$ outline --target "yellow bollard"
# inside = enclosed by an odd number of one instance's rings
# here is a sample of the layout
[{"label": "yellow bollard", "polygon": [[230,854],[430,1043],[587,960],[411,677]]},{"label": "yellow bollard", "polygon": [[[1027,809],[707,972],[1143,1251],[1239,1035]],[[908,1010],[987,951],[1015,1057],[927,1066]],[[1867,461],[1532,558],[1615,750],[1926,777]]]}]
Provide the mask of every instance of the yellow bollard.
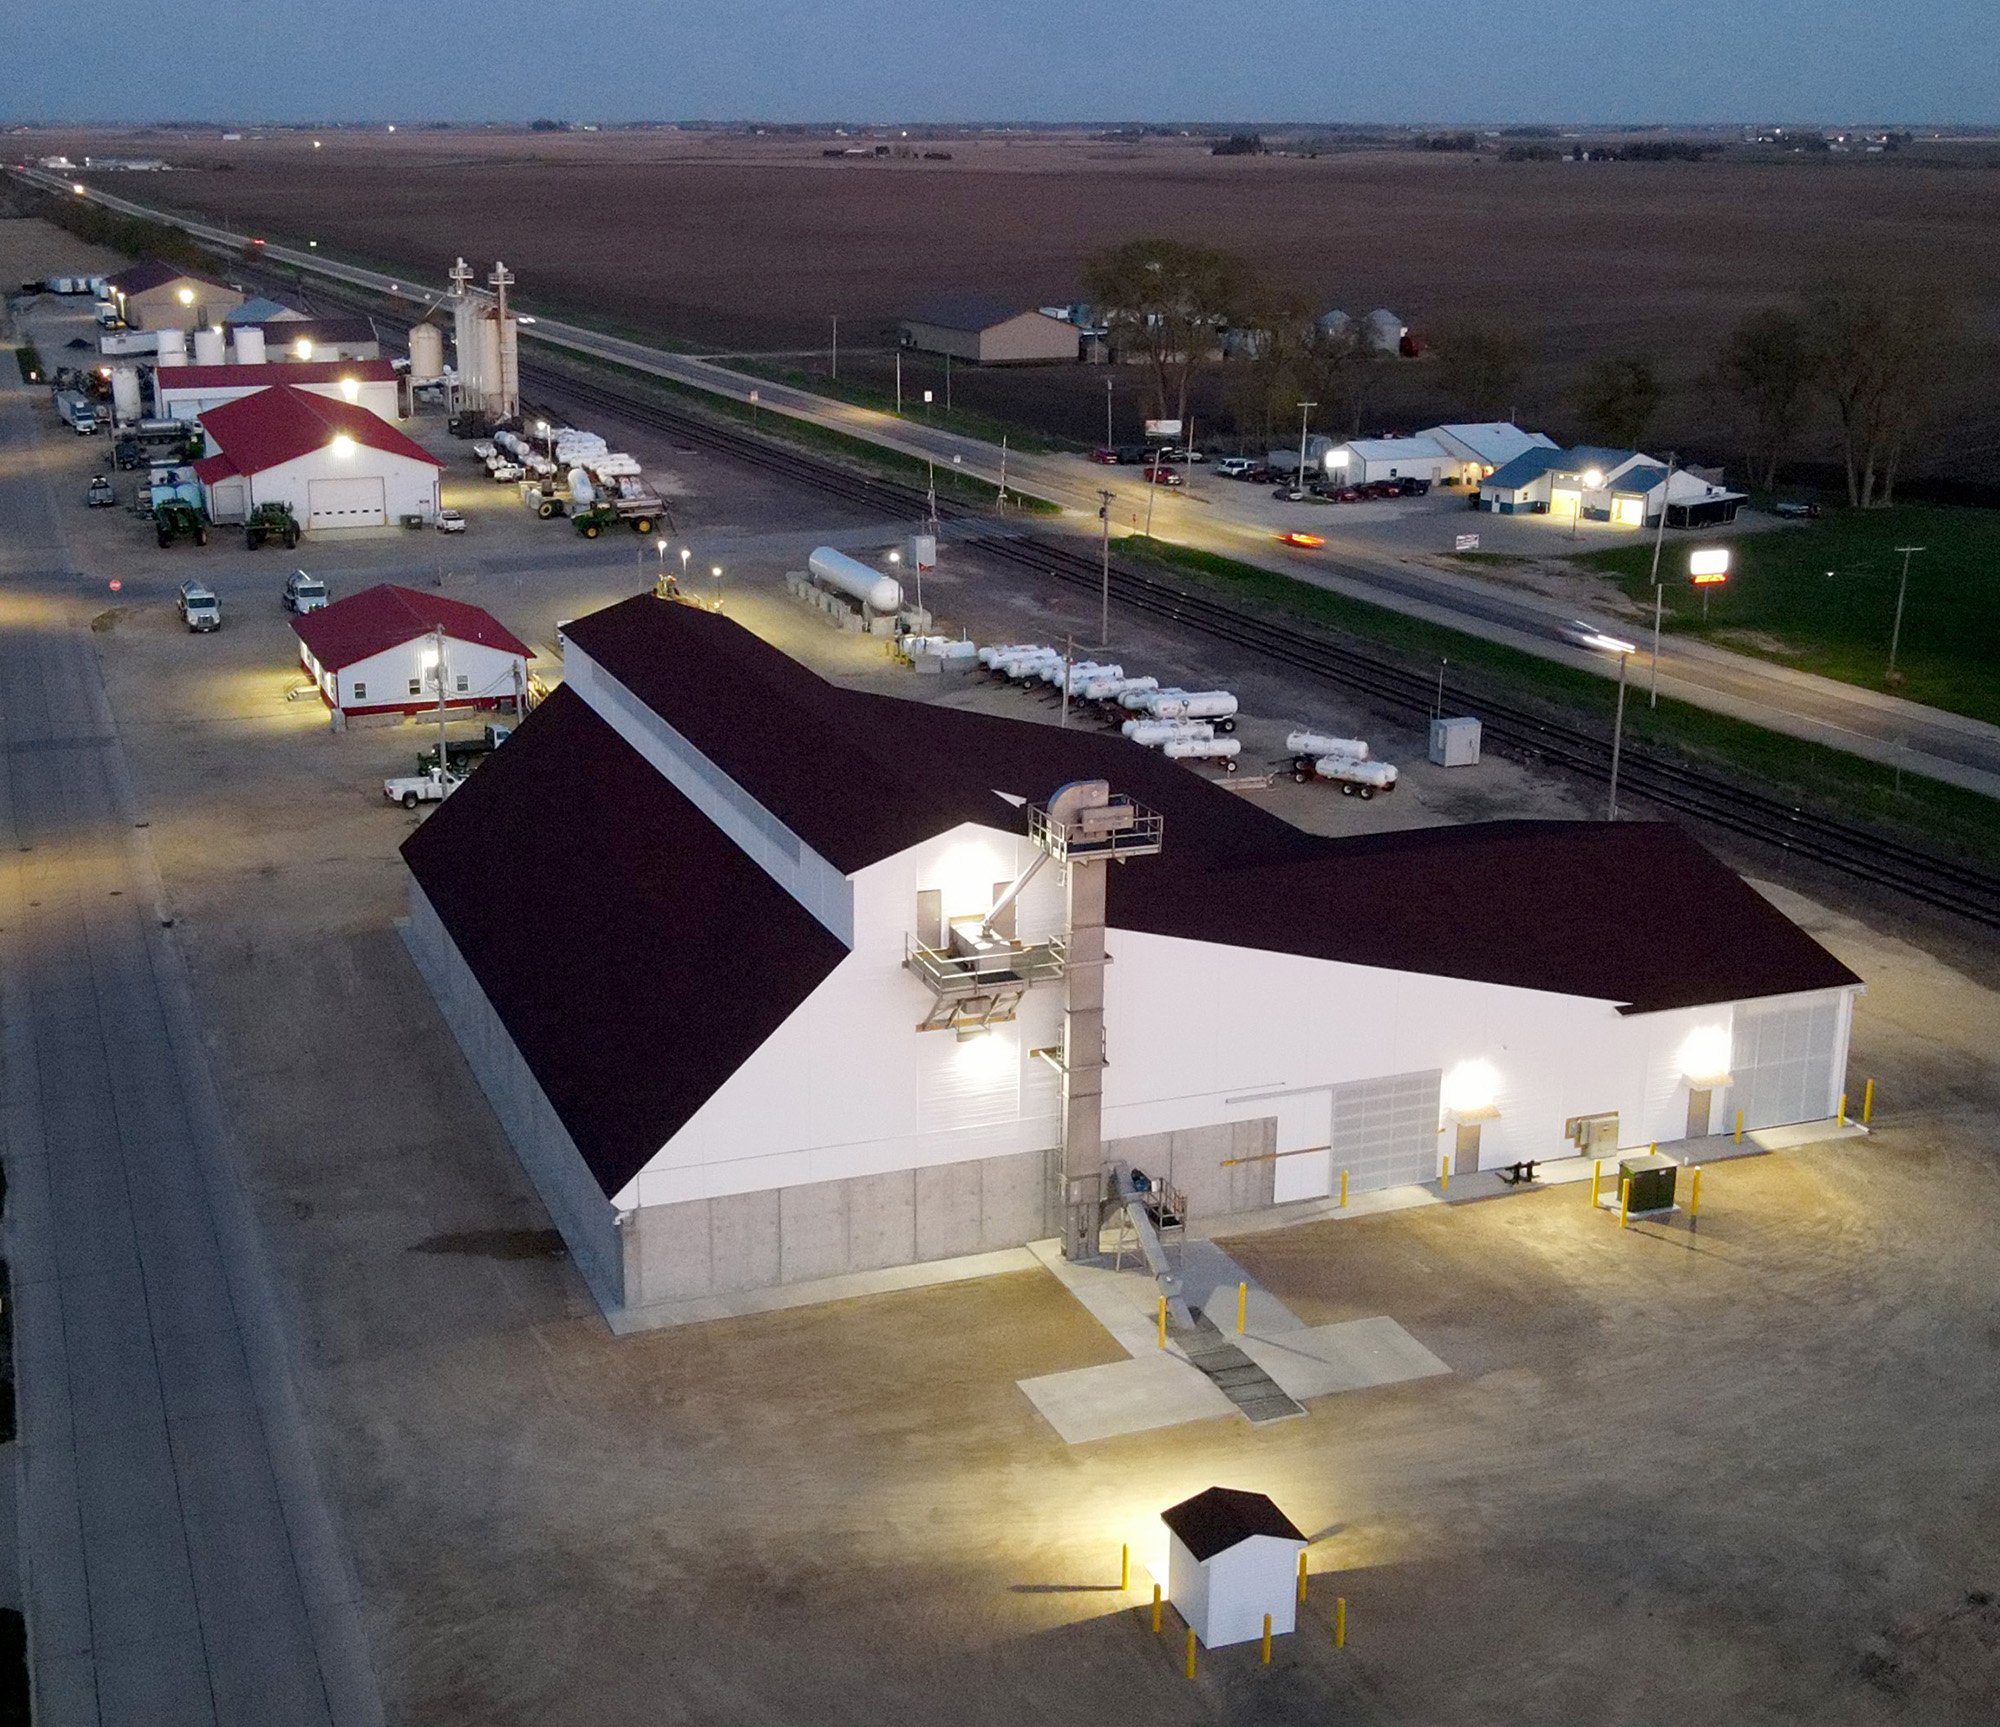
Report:
[{"label": "yellow bollard", "polygon": [[1649,1142],[1649,1155],[1654,1156],[1658,1156],[1658,1142]]},{"label": "yellow bollard", "polygon": [[1620,1220],[1621,1228],[1628,1227],[1630,1190],[1631,1183],[1630,1178],[1621,1178],[1620,1191]]},{"label": "yellow bollard", "polygon": [[1157,1635],[1162,1629],[1162,1595],[1161,1586],[1156,1582],[1153,1587],[1151,1614],[1151,1631]]},{"label": "yellow bollard", "polygon": [[1121,1557],[1120,1592],[1130,1590],[1130,1553],[1129,1544],[1121,1544]]},{"label": "yellow bollard", "polygon": [[1344,1169],[1341,1171],[1340,1188],[1340,1205],[1343,1209],[1347,1205],[1348,1191],[1348,1171]]},{"label": "yellow bollard", "polygon": [[1837,1124],[1844,1128],[1847,1124],[1847,1114],[1848,1094],[1844,1092],[1840,1095],[1837,1114]]},{"label": "yellow bollard", "polygon": [[1594,1210],[1599,1206],[1602,1164],[1602,1159],[1593,1160],[1593,1169],[1590,1192],[1590,1202]]},{"label": "yellow bollard", "polygon": [[1441,1186],[1441,1194],[1448,1195],[1449,1183],[1451,1170],[1449,1156],[1441,1158],[1440,1182]]},{"label": "yellow bollard", "polygon": [[1875,1080],[1871,1077],[1865,1081],[1860,1120],[1863,1125],[1868,1125],[1872,1118],[1872,1108],[1875,1086]]},{"label": "yellow bollard", "polygon": [[1741,1144],[1744,1133],[1744,1112],[1741,1108],[1736,1113],[1734,1131],[1734,1143]]},{"label": "yellow bollard", "polygon": [[1167,1343],[1167,1323],[1168,1305],[1166,1296],[1161,1296],[1158,1302],[1157,1321],[1158,1348],[1165,1350]]},{"label": "yellow bollard", "polygon": [[1261,1665],[1270,1666],[1272,1647],[1272,1616],[1267,1613],[1263,1615],[1261,1646]]},{"label": "yellow bollard", "polygon": [[1302,1550],[1299,1555],[1297,1587],[1297,1602],[1302,1605],[1307,1601],[1308,1561],[1306,1552]]},{"label": "yellow bollard", "polygon": [[1701,1178],[1702,1172],[1698,1165],[1692,1172],[1690,1199],[1690,1224],[1698,1222],[1700,1199]]},{"label": "yellow bollard", "polygon": [[1186,1632],[1185,1651],[1185,1677],[1191,1681],[1196,1677],[1196,1632],[1190,1627]]},{"label": "yellow bollard", "polygon": [[1237,1321],[1236,1328],[1239,1334],[1245,1334],[1247,1327],[1247,1281],[1243,1281],[1239,1283],[1238,1296]]},{"label": "yellow bollard", "polygon": [[1334,1626],[1334,1642],[1336,1648],[1344,1648],[1346,1639],[1347,1619],[1347,1605],[1346,1598],[1337,1598]]}]

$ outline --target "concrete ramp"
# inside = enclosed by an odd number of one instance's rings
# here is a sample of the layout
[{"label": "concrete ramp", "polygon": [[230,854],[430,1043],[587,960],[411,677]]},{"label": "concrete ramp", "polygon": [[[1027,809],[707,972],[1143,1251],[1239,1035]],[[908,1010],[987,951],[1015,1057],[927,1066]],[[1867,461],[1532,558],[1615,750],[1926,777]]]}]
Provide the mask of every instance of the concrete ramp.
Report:
[{"label": "concrete ramp", "polygon": [[1205,1315],[1197,1317],[1193,1327],[1176,1337],[1189,1363],[1210,1380],[1226,1399],[1254,1425],[1303,1415],[1307,1412],[1253,1358],[1227,1339]]}]

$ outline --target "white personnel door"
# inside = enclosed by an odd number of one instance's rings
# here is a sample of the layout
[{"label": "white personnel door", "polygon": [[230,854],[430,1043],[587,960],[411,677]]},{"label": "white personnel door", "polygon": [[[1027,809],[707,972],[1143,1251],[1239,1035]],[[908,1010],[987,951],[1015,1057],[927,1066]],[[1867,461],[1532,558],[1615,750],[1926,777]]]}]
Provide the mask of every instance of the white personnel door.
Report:
[{"label": "white personnel door", "polygon": [[385,482],[378,477],[310,479],[308,489],[308,530],[386,525]]}]

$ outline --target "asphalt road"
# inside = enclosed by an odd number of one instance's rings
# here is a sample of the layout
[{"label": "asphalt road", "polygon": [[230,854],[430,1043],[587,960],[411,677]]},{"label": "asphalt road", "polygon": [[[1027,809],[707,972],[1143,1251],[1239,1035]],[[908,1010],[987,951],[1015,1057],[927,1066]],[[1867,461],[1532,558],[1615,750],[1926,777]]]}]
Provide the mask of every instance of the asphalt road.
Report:
[{"label": "asphalt road", "polygon": [[38,455],[35,398],[17,379],[0,387],[0,1025],[4,1027],[4,1133],[21,1476],[22,1563],[37,1727],[238,1723],[363,1727],[382,1718],[346,1551],[322,1496],[262,1250],[236,1170],[134,789],[102,681],[82,594]]},{"label": "asphalt road", "polygon": [[[1007,453],[984,440],[760,379],[695,356],[683,355],[541,317],[530,336],[552,348],[614,363],[851,435],[897,452],[1017,487],[1062,505],[1094,530],[1101,489],[1113,492],[1114,521],[1151,521],[1160,534],[1615,680],[1615,657],[1576,648],[1561,638],[1564,609],[1479,579],[1369,556],[1331,535],[1325,561],[1277,550],[1269,523],[1244,508],[1258,488],[1210,484],[1205,511],[1168,507],[1127,469],[1102,467],[1075,456]],[[1657,676],[1660,695],[2000,798],[2000,727],[1693,642],[1664,643]],[[377,294],[409,299],[415,312],[438,302],[441,292],[293,248],[267,246],[264,258]],[[114,209],[172,223],[208,240],[240,249],[246,237],[92,189],[86,195]],[[68,187],[61,177],[31,169],[26,176],[53,190]],[[1651,668],[1643,652],[1630,668],[1641,682],[1651,682]]]}]

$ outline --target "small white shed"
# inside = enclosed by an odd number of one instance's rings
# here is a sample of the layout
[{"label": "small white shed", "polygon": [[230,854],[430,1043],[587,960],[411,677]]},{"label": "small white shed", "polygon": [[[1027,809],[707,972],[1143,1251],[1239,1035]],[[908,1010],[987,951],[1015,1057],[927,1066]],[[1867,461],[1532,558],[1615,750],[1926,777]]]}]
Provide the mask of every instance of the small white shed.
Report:
[{"label": "small white shed", "polygon": [[1265,1614],[1270,1616],[1274,1636],[1295,1630],[1299,1558],[1308,1543],[1303,1533],[1261,1492],[1213,1487],[1161,1513],[1170,1532],[1168,1599],[1204,1646],[1211,1649],[1261,1638]]}]

